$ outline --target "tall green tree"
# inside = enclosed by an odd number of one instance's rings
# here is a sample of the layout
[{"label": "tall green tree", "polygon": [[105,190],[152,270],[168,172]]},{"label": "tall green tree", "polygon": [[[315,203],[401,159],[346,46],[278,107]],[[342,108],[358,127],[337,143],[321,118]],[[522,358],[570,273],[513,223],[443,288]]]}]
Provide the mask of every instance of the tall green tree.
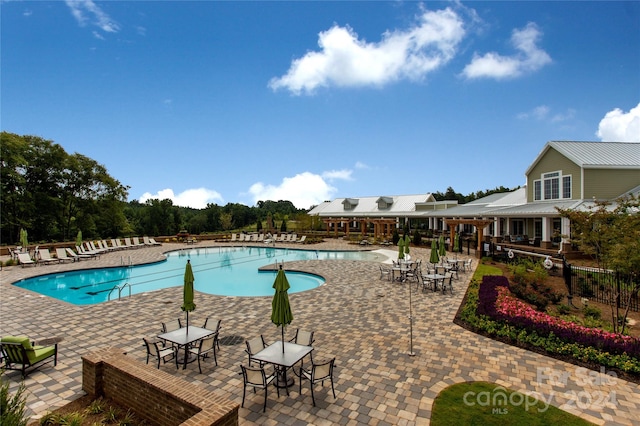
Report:
[{"label": "tall green tree", "polygon": [[558,208],[560,215],[569,219],[571,223],[571,242],[576,245],[585,254],[591,256],[601,270],[616,270],[621,277],[626,277],[623,285],[627,287],[627,293],[626,307],[621,314],[620,305],[621,289],[615,284],[609,285],[606,289],[608,293],[614,331],[624,333],[631,298],[638,295],[640,288],[640,198],[632,194],[613,203],[609,201],[596,201],[593,206],[585,210],[565,209]]}]

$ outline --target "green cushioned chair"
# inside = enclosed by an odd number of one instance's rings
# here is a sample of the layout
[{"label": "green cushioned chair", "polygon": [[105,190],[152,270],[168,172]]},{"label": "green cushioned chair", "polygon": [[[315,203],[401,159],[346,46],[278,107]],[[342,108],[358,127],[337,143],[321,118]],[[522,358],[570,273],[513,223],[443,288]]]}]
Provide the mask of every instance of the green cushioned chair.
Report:
[{"label": "green cushioned chair", "polygon": [[54,365],[57,365],[57,343],[51,346],[42,346],[32,345],[30,339],[25,336],[5,336],[0,341],[0,347],[6,370],[14,370],[21,371],[23,379],[27,373],[27,369],[34,369],[46,363],[53,361]]}]

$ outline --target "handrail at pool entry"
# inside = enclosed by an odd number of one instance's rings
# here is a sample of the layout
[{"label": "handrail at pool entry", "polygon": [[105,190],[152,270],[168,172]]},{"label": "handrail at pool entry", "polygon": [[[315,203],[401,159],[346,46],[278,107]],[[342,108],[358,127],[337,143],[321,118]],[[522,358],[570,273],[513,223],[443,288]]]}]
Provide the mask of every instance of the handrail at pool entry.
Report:
[{"label": "handrail at pool entry", "polygon": [[120,286],[116,285],[111,289],[108,295],[108,301],[110,301],[110,297],[112,292],[117,288],[118,290],[118,300],[122,299],[121,298],[121,294],[123,289],[127,287],[129,288],[129,297],[131,297],[131,285],[127,282]]}]

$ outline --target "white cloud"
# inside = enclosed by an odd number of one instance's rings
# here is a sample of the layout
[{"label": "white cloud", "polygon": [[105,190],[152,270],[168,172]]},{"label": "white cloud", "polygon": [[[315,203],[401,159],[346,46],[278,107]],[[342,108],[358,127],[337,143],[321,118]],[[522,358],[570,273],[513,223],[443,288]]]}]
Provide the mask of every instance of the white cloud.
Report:
[{"label": "white cloud", "polygon": [[65,0],[65,2],[70,9],[73,17],[74,17],[80,26],[85,26],[88,22],[100,28],[103,32],[113,33],[118,32],[120,28],[118,24],[111,19],[102,9],[91,0]]},{"label": "white cloud", "polygon": [[[270,200],[274,201],[283,200],[291,201],[298,208],[305,209],[330,199],[337,190],[326,182],[324,172],[322,176],[308,172],[304,172],[289,178],[284,178],[278,186],[270,185],[266,185],[261,182],[256,183],[252,185],[249,191],[253,199],[254,204],[261,200],[263,201]],[[340,178],[340,173],[328,172],[332,179]]]},{"label": "white cloud", "polygon": [[521,30],[517,29],[513,30],[511,38],[511,43],[519,53],[513,56],[502,56],[494,51],[481,56],[475,53],[471,62],[464,69],[462,74],[469,79],[480,78],[491,78],[500,79],[517,77],[525,73],[535,71],[552,61],[550,56],[543,50],[537,46],[537,41],[541,38],[542,34],[534,23],[530,23]]},{"label": "white cloud", "polygon": [[269,87],[274,90],[286,89],[297,95],[304,93],[311,94],[319,87],[336,86],[340,87],[379,86],[401,79],[419,80],[428,73],[444,65],[454,56],[457,47],[465,34],[462,19],[450,8],[437,11],[425,11],[418,19],[417,25],[406,30],[387,31],[383,34],[380,42],[372,43],[361,40],[353,29],[336,25],[326,31],[319,33],[318,43],[321,51],[309,52],[301,58],[294,60],[286,74],[269,82]]},{"label": "white cloud", "polygon": [[332,180],[340,179],[345,180],[352,180],[352,171],[350,170],[345,169],[341,170],[336,170],[326,171],[321,174],[323,178],[331,181]]},{"label": "white cloud", "polygon": [[362,162],[358,161],[357,161],[355,165],[355,168],[358,169],[369,169],[370,167],[366,164]]},{"label": "white cloud", "polygon": [[620,109],[616,108],[606,113],[605,117],[600,121],[596,135],[603,141],[630,142],[640,142],[640,102],[636,107],[632,108],[627,114]]},{"label": "white cloud", "polygon": [[222,204],[224,201],[222,197],[218,192],[204,188],[189,189],[184,191],[179,194],[175,195],[172,189],[166,188],[168,189],[161,190],[154,194],[147,192],[140,197],[138,201],[143,203],[151,199],[157,199],[161,200],[168,199],[172,200],[173,204],[178,206],[195,208],[196,209],[204,209],[208,203],[215,203]]}]

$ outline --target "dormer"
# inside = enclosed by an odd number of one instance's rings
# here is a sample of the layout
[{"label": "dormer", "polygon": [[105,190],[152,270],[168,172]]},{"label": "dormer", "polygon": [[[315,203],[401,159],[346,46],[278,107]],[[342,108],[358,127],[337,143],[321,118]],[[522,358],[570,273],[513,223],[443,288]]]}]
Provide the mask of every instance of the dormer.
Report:
[{"label": "dormer", "polygon": [[358,199],[350,198],[345,198],[343,202],[342,202],[344,210],[352,210],[358,205],[359,201]]},{"label": "dormer", "polygon": [[390,197],[383,196],[378,198],[376,202],[378,206],[378,209],[389,209],[393,203],[393,199],[394,198]]}]

